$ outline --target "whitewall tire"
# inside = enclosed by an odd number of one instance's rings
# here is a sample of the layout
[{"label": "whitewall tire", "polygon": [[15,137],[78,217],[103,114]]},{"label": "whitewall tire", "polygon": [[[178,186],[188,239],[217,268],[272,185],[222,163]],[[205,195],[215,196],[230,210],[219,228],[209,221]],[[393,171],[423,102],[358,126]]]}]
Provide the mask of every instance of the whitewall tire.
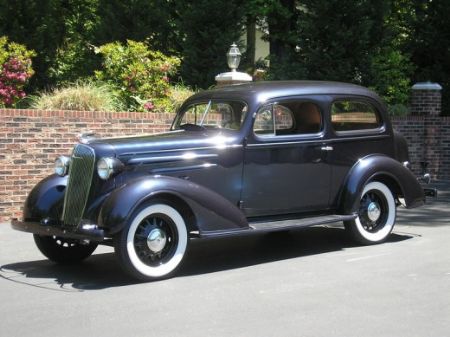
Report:
[{"label": "whitewall tire", "polygon": [[181,214],[174,208],[166,203],[157,203],[147,205],[138,209],[130,219],[127,226],[115,239],[115,251],[122,267],[127,273],[136,278],[144,281],[161,279],[168,277],[173,274],[180,265],[185,255],[188,245],[188,235],[185,222]]},{"label": "whitewall tire", "polygon": [[383,242],[390,234],[395,224],[396,218],[396,205],[394,197],[390,189],[384,184],[380,182],[374,181],[369,183],[365,186],[361,195],[360,204],[357,218],[351,221],[344,222],[345,227],[356,241],[363,244],[373,244]]}]

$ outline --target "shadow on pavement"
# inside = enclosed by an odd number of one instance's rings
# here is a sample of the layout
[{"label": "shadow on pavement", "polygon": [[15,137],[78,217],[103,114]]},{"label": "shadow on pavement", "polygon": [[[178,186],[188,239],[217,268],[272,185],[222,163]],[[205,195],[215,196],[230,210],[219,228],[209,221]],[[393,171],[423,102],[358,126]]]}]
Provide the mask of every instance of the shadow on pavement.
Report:
[{"label": "shadow on pavement", "polygon": [[[192,276],[245,267],[288,259],[339,251],[356,245],[348,239],[344,229],[337,227],[325,227],[321,226],[292,231],[242,237],[200,240],[193,240],[184,264],[175,277]],[[57,265],[47,260],[23,262],[0,266],[0,277],[7,280],[32,286],[57,291],[76,292],[88,290],[95,290],[130,285],[138,283],[126,276],[117,265],[113,252],[103,254],[95,254],[80,265],[65,266]],[[412,238],[412,235],[402,234],[393,234],[385,244],[401,241]]]},{"label": "shadow on pavement", "polygon": [[427,198],[427,201],[425,205],[421,207],[407,210],[403,208],[398,208],[397,219],[397,224],[403,225],[431,227],[440,226],[445,226],[450,225],[450,183],[445,181],[437,181],[430,185],[430,186],[438,189],[438,198]]}]

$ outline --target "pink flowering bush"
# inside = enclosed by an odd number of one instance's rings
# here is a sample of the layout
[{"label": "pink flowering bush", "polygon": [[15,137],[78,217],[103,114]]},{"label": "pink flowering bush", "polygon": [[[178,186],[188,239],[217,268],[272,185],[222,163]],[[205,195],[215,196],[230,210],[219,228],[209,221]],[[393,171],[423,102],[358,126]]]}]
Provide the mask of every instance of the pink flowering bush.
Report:
[{"label": "pink flowering bush", "polygon": [[35,55],[33,51],[27,50],[25,46],[13,42],[9,43],[6,37],[0,37],[0,107],[15,107],[18,101],[26,96],[24,88],[30,78],[34,73],[32,66],[31,57]]}]

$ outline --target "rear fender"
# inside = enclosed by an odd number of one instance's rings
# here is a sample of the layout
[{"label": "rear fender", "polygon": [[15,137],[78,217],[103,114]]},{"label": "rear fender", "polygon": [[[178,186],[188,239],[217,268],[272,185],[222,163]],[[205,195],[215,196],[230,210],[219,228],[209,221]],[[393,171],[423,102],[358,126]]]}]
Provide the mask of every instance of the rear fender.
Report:
[{"label": "rear fender", "polygon": [[403,196],[407,208],[412,208],[420,206],[424,204],[425,198],[423,190],[416,178],[411,171],[395,160],[384,155],[372,155],[359,160],[350,171],[341,190],[340,196],[338,204],[340,214],[350,214],[358,212],[360,199],[364,186],[370,181],[377,180],[386,183],[393,191],[394,195],[397,194]]},{"label": "rear fender", "polygon": [[248,224],[246,218],[239,208],[215,192],[204,187],[187,180],[166,176],[153,176],[138,178],[112,192],[105,201],[101,208],[98,219],[99,226],[105,229],[110,236],[117,233],[125,227],[129,218],[138,207],[152,199],[162,198],[167,200],[171,196],[176,200],[180,200],[188,206],[194,217],[193,225],[195,231],[204,232],[224,229],[229,230],[247,228]]}]

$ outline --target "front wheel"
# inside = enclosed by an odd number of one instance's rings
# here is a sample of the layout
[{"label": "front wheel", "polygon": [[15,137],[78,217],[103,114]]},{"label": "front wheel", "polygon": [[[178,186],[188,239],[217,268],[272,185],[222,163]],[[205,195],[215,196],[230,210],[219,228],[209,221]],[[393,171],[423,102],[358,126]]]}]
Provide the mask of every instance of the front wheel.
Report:
[{"label": "front wheel", "polygon": [[391,232],[394,226],[396,218],[396,206],[394,198],[389,188],[381,182],[374,181],[369,183],[364,187],[360,201],[360,205],[357,218],[353,220],[344,222],[345,228],[357,242],[364,244],[373,244],[383,242]]},{"label": "front wheel", "polygon": [[140,280],[147,281],[160,279],[168,277],[175,272],[181,263],[186,253],[188,242],[188,236],[185,222],[182,216],[176,209],[169,205],[164,203],[154,203],[140,208],[130,219],[127,226],[118,235],[115,239],[115,252],[123,269],[131,276]]},{"label": "front wheel", "polygon": [[43,236],[34,234],[34,240],[38,248],[41,252],[44,255],[51,261],[61,264],[74,264],[80,262],[88,257],[93,253],[97,246],[97,244],[93,243],[85,244],[87,245],[82,244],[77,240],[70,239],[53,236]]}]

